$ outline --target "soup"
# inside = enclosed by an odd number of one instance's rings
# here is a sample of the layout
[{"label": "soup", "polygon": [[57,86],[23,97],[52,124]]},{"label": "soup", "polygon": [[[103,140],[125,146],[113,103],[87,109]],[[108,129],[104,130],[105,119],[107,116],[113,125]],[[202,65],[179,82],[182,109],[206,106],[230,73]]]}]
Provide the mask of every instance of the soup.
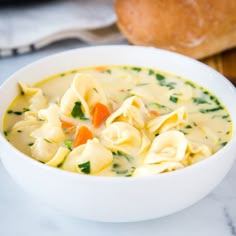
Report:
[{"label": "soup", "polygon": [[217,98],[207,90],[189,80],[164,72],[146,68],[126,66],[105,66],[99,67],[86,68],[67,72],[45,79],[33,86],[19,82],[19,94],[9,107],[5,115],[4,124],[4,133],[9,142],[22,152],[30,157],[47,165],[80,174],[110,176],[143,176],[163,173],[180,169],[192,165],[209,157],[227,144],[231,137],[232,124],[229,113]]}]

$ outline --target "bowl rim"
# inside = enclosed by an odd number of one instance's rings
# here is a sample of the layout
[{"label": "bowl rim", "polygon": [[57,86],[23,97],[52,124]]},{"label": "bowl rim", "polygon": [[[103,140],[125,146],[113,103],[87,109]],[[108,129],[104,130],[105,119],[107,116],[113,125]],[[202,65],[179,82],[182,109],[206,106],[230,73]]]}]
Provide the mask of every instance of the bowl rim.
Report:
[{"label": "bowl rim", "polygon": [[[43,170],[48,171],[54,174],[69,177],[67,178],[83,179],[95,181],[111,182],[131,182],[162,179],[163,178],[168,178],[173,176],[180,175],[190,172],[194,169],[202,168],[202,165],[206,165],[211,163],[220,158],[220,159],[224,158],[224,154],[228,152],[233,149],[236,145],[236,132],[234,132],[235,122],[232,122],[232,133],[231,138],[227,144],[215,153],[208,158],[189,166],[177,170],[159,174],[144,176],[134,176],[130,177],[114,176],[116,177],[106,176],[88,175],[72,172],[49,166],[34,159],[20,151],[16,148],[9,142],[7,140],[2,130],[0,133],[0,144],[6,145],[6,147],[11,149],[15,155],[16,155],[24,161],[27,162],[35,168],[39,168]],[[53,60],[58,58],[56,57],[61,57],[87,50],[93,50],[98,48],[103,49],[111,49],[116,48],[125,49],[123,48],[134,50],[153,50],[171,56],[178,57],[184,60],[188,60],[197,65],[197,64],[215,76],[220,78],[225,85],[236,94],[236,89],[232,83],[224,76],[212,68],[201,62],[197,60],[181,54],[174,52],[166,50],[148,46],[120,45],[101,45],[99,46],[88,46],[75,49],[71,49],[50,55],[37,60],[24,66],[20,69],[16,71],[0,84],[0,91],[6,86],[8,82],[12,80],[16,76],[21,73],[25,71],[30,70],[31,67],[41,63],[44,63],[48,60]],[[1,128],[3,125],[4,114],[1,118]],[[225,106],[227,110],[227,106],[225,105]],[[236,154],[234,159],[235,161]],[[1,161],[1,155],[0,158]]]}]

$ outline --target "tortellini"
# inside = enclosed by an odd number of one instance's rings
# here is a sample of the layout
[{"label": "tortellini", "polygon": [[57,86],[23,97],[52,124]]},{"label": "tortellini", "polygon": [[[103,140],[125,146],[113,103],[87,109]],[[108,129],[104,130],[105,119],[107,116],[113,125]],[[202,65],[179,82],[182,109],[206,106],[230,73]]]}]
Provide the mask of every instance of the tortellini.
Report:
[{"label": "tortellini", "polygon": [[167,131],[171,129],[176,129],[180,128],[183,124],[186,124],[187,120],[187,113],[185,109],[185,107],[180,107],[172,112],[161,116],[159,116],[149,121],[147,126],[150,132],[155,133],[161,133]]},{"label": "tortellini", "polygon": [[39,110],[38,115],[39,119],[46,121],[48,123],[52,124],[56,126],[60,126],[61,124],[61,122],[59,116],[59,109],[58,105],[57,105],[53,103],[52,104],[51,103],[47,109],[43,109]]},{"label": "tortellini", "polygon": [[58,143],[64,140],[65,136],[63,131],[61,127],[61,123],[59,119],[59,115],[58,110],[59,112],[59,107],[55,104],[50,104],[50,106],[46,109],[40,110],[38,113],[39,118],[43,119],[45,121],[44,122],[41,127],[40,127],[32,132],[31,135],[33,137],[37,139],[38,138],[43,138],[49,141],[49,142]]},{"label": "tortellini", "polygon": [[38,138],[42,138],[46,139],[50,142],[58,143],[64,140],[65,136],[63,131],[61,127],[53,125],[49,123],[46,123],[42,125],[42,126],[31,133],[31,136],[37,139]]},{"label": "tortellini", "polygon": [[83,173],[83,169],[79,167],[85,163],[89,163],[89,173],[94,174],[100,171],[112,163],[113,157],[112,152],[104,147],[97,139],[92,139],[94,140],[88,140],[87,143],[77,147],[71,152],[70,152],[65,161],[62,167],[63,169],[68,170],[74,172],[78,172]]},{"label": "tortellini", "polygon": [[140,129],[144,128],[146,115],[147,115],[147,111],[144,104],[142,100],[136,96],[132,96],[132,97],[126,99],[117,111],[116,111],[106,120],[106,124],[108,125],[115,121],[122,121],[130,123],[130,124],[139,129]]},{"label": "tortellini", "polygon": [[71,116],[71,112],[76,102],[81,102],[82,108],[83,111],[86,117],[90,117],[91,116],[91,112],[93,109],[96,103],[100,102],[101,103],[107,105],[107,99],[102,87],[95,78],[87,74],[77,74],[72,83],[70,87],[66,92],[62,98],[60,102],[60,109],[62,113],[63,114],[67,116]]},{"label": "tortellini", "polygon": [[152,145],[144,161],[145,164],[152,164],[159,163],[165,161],[172,161],[179,162],[184,159],[188,144],[187,140],[182,132],[173,130],[174,131],[167,131],[157,136],[152,143]]},{"label": "tortellini", "polygon": [[[46,165],[81,174],[87,174],[105,176],[114,176],[133,177],[153,175],[178,170],[207,158],[229,142],[232,133],[230,116],[216,98],[206,91],[191,82],[175,78],[168,74],[164,74],[155,70],[136,67],[108,67],[104,66],[66,72],[58,76],[58,80],[51,79],[38,84],[38,87],[32,87],[24,83],[20,83],[22,92],[12,104],[6,114],[11,120],[4,129],[5,137],[19,150]],[[215,122],[218,118],[222,121]],[[219,130],[214,128],[219,126]]]},{"label": "tortellini", "polygon": [[43,94],[42,90],[38,88],[28,86],[27,84],[21,82],[20,85],[21,88],[24,94],[31,96],[30,100],[31,104],[30,103],[29,109],[32,111],[38,111],[38,110],[46,107],[48,103],[47,99],[46,98]]},{"label": "tortellini", "polygon": [[29,136],[31,133],[31,132],[38,128],[42,125],[42,122],[38,120],[34,119],[25,119],[27,120],[23,120],[18,122],[13,126],[12,131],[13,132],[18,132],[20,129],[20,131],[28,134]]},{"label": "tortellini", "polygon": [[150,175],[159,174],[166,171],[171,171],[180,169],[184,167],[181,163],[177,162],[164,162],[162,163],[149,165],[145,165],[141,167],[139,167],[134,171],[133,176],[135,177],[142,176],[146,176]]},{"label": "tortellini", "polygon": [[67,148],[63,147],[59,147],[57,151],[53,157],[47,162],[45,163],[48,165],[53,167],[57,167],[59,165],[63,162],[65,158],[68,154],[70,152]]},{"label": "tortellini", "polygon": [[31,151],[32,157],[39,161],[43,162],[47,162],[51,160],[54,155],[56,154],[58,147],[59,146],[55,144],[48,141],[43,138],[37,138],[34,143],[31,147]]},{"label": "tortellini", "polygon": [[191,164],[195,163],[207,158],[208,157],[212,155],[212,151],[207,145],[191,141],[189,141],[188,148],[188,153],[187,153],[189,158],[191,162]]},{"label": "tortellini", "polygon": [[128,123],[119,121],[121,122],[115,122],[110,125],[102,131],[100,138],[102,144],[113,151],[120,150],[126,153],[130,154],[134,154],[138,152],[139,151],[142,144],[142,137],[140,132],[134,127]]}]

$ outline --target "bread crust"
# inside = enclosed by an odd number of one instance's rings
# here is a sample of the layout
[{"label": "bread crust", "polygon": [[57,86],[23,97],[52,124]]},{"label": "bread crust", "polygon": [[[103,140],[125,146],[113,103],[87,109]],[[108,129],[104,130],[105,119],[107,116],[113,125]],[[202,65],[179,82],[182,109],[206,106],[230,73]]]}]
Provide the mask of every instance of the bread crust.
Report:
[{"label": "bread crust", "polygon": [[153,46],[173,51],[187,55],[197,59],[204,58],[222,51],[236,46],[236,0],[150,0],[115,0],[115,9],[117,17],[117,24],[121,31],[132,44],[149,46]]}]

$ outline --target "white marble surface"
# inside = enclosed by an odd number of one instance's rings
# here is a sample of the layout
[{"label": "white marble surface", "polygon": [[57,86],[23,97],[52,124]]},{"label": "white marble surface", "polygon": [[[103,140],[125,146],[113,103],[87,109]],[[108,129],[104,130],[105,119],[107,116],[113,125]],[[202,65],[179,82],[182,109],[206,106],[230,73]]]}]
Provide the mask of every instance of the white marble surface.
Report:
[{"label": "white marble surface", "polygon": [[[186,236],[208,236],[212,235],[217,236],[225,236],[236,235],[236,163],[223,181],[212,193],[196,204],[182,211],[170,216],[150,221],[131,223],[122,223],[118,224],[91,222],[73,218],[63,215],[42,205],[33,199],[14,183],[0,162],[0,236],[26,236],[30,235],[39,236],[66,236],[70,235],[97,236],[101,235],[106,236],[110,235],[129,236],[134,235],[141,236],[173,236]],[[57,52],[78,47],[83,46],[76,41],[70,41],[56,44],[34,53],[22,56],[0,59],[0,81],[1,83],[11,74],[23,66],[47,55]],[[171,200],[175,196],[170,196]]]}]

